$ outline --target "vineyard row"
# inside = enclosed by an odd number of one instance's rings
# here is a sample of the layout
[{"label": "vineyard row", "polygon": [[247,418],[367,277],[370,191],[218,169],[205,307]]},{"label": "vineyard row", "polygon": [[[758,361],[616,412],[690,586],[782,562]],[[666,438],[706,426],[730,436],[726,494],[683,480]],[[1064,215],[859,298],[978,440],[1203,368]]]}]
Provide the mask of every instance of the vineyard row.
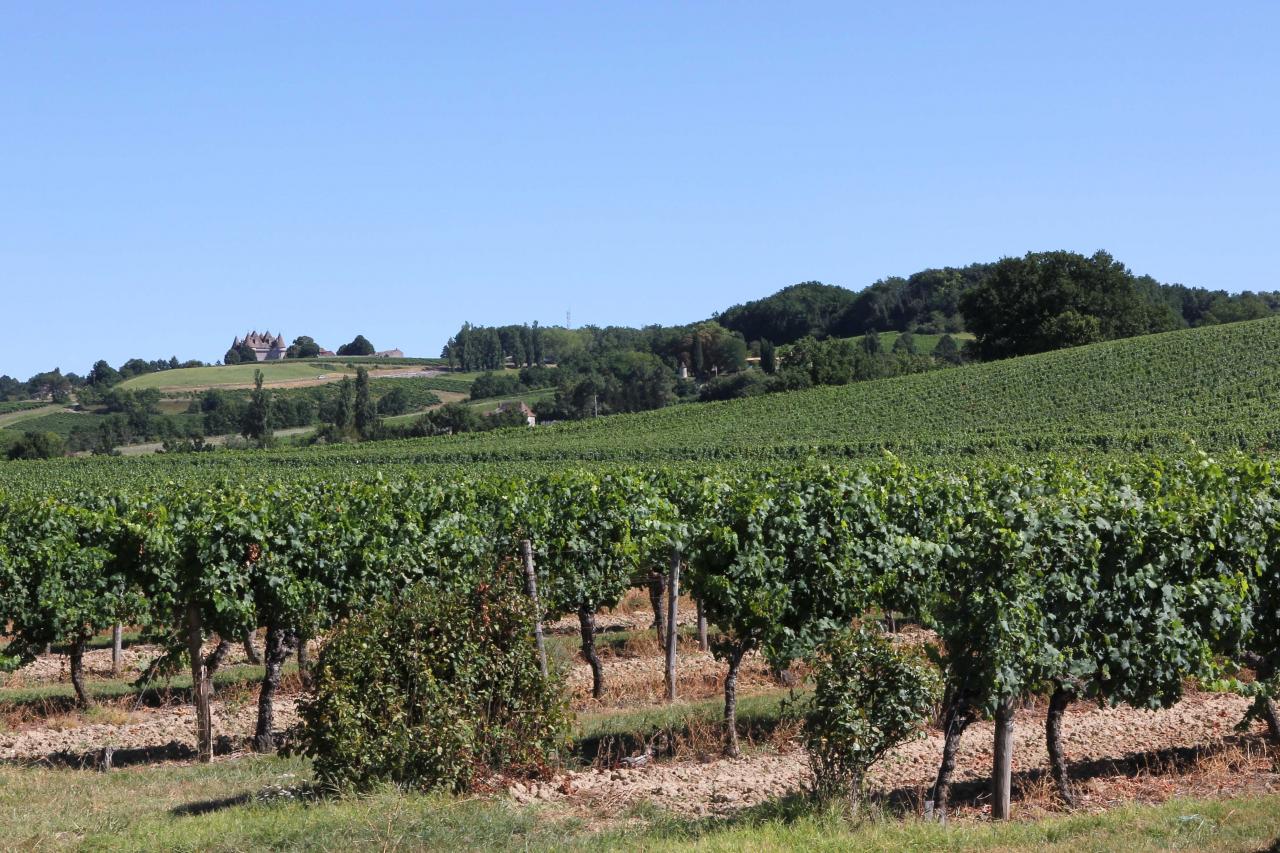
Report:
[{"label": "vineyard row", "polygon": [[191,659],[201,752],[211,754],[209,637],[236,640],[265,627],[266,659],[256,745],[272,748],[271,702],[286,654],[354,612],[418,583],[443,589],[507,582],[523,590],[530,562],[545,619],[576,614],[598,696],[606,674],[594,648],[595,613],[616,603],[637,578],[667,575],[674,566],[716,630],[711,648],[726,665],[726,750],[736,753],[735,680],[744,655],[757,650],[777,666],[811,654],[830,633],[856,621],[895,615],[934,629],[946,691],[942,719],[947,741],[932,800],[943,813],[959,736],[971,721],[988,714],[1007,732],[1015,701],[1030,694],[1049,694],[1048,750],[1064,792],[1066,775],[1056,724],[1073,696],[1156,709],[1178,701],[1188,679],[1257,696],[1256,708],[1280,738],[1273,702],[1280,650],[1280,468],[1241,456],[1217,460],[1198,454],[1087,466],[1060,462],[1029,466],[917,467],[889,457],[874,464],[701,472],[660,469],[566,470],[527,476],[416,474],[347,479],[306,474],[249,484],[201,483],[41,495],[27,489],[0,496],[0,626],[9,626],[3,664],[18,667],[55,641],[70,647],[72,679],[85,702],[80,660],[91,636],[118,623],[142,626]]}]

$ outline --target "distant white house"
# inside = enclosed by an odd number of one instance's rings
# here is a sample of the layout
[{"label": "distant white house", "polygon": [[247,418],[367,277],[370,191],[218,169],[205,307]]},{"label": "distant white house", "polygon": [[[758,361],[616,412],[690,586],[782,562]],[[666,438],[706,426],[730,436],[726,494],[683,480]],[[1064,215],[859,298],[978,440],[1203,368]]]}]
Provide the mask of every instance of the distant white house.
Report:
[{"label": "distant white house", "polygon": [[537,425],[537,419],[535,414],[529,406],[522,402],[518,401],[508,401],[500,403],[490,414],[496,415],[514,411],[519,411],[525,418],[528,426],[533,427]]}]

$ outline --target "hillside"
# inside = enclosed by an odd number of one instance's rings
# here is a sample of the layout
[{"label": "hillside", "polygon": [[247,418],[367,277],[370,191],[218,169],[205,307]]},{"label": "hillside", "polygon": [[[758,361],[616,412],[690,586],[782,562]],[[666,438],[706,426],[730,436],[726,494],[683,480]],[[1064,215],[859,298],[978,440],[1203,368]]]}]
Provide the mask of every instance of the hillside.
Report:
[{"label": "hillside", "polygon": [[383,466],[521,461],[541,462],[586,461],[640,462],[786,459],[811,455],[835,458],[870,457],[887,450],[913,457],[1037,455],[1047,453],[1117,453],[1147,450],[1186,450],[1192,441],[1206,449],[1270,450],[1280,439],[1280,317],[1243,323],[1187,330],[878,381],[715,403],[679,406],[648,412],[527,429],[303,450],[282,450],[251,454],[204,454],[155,462],[196,466],[365,464]]},{"label": "hillside", "polygon": [[843,457],[877,454],[884,449],[906,454],[978,454],[1011,451],[1116,451],[1185,447],[1189,438],[1205,448],[1270,448],[1280,436],[1280,317],[1242,323],[1186,330],[866,383],[609,417],[513,433],[469,435],[331,452],[385,460],[446,461],[595,459],[620,461],[787,457],[810,452]]}]

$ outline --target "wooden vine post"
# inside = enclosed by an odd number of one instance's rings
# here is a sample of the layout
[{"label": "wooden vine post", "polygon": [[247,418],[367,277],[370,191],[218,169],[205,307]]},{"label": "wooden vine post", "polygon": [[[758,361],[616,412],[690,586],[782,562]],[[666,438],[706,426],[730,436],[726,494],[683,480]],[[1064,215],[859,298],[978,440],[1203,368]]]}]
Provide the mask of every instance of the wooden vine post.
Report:
[{"label": "wooden vine post", "polygon": [[122,668],[122,626],[119,622],[113,625],[112,634],[112,675],[119,678]]},{"label": "wooden vine post", "polygon": [[700,598],[696,600],[697,626],[697,632],[700,651],[706,652],[710,651],[708,635],[708,625],[702,600]]},{"label": "wooden vine post", "polygon": [[532,601],[535,615],[534,630],[541,671],[545,677],[548,673],[548,667],[543,635],[542,614],[537,588],[536,577],[531,541],[525,538],[520,544],[525,576],[527,593]]},{"label": "wooden vine post", "polygon": [[993,754],[993,763],[992,818],[998,820],[1007,820],[1010,816],[1011,782],[1011,771],[1013,747],[1013,726],[1014,710],[1012,700],[1006,699],[998,706],[995,716],[995,738]]},{"label": "wooden vine post", "polygon": [[199,608],[195,603],[188,605],[186,616],[187,630],[187,644],[191,662],[193,698],[196,710],[197,724],[197,746],[198,762],[207,763],[212,761],[213,751],[211,708],[211,685],[202,649],[203,641],[202,621]]},{"label": "wooden vine post", "polygon": [[671,552],[667,609],[666,674],[667,701],[674,701],[676,697],[677,618],[678,614],[679,580],[681,561],[681,551],[674,547]]}]

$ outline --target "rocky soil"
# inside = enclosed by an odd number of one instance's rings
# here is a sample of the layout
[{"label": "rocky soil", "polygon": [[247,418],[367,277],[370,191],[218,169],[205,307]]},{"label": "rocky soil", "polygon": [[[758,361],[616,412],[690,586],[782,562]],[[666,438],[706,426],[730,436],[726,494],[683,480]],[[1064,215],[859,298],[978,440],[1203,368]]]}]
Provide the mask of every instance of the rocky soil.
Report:
[{"label": "rocky soil", "polygon": [[[548,783],[512,786],[510,795],[519,802],[544,801],[573,807],[588,815],[617,814],[642,799],[686,816],[719,816],[804,790],[808,776],[806,753],[796,745],[781,750],[763,749],[740,759],[658,761],[639,768],[592,769],[560,776]],[[1151,712],[1078,703],[1069,710],[1064,721],[1064,745],[1068,760],[1074,765],[1107,759],[1119,761],[1140,754],[1132,763],[1150,768],[1137,776],[1156,780],[1162,765],[1173,761],[1166,753],[1171,749],[1228,743],[1249,702],[1237,696],[1195,693],[1170,710]],[[931,728],[922,738],[895,749],[871,774],[871,788],[882,792],[917,789],[920,797],[935,776],[943,744],[942,732]],[[1043,708],[1018,712],[1015,722],[1014,773],[1048,767],[1043,736]],[[954,781],[989,779],[991,763],[992,724],[973,724],[963,736]],[[1125,775],[1117,768],[1081,785],[1083,805],[1111,802],[1108,776]],[[1260,755],[1247,784],[1280,791],[1280,781],[1268,757]],[[1176,786],[1156,783],[1149,792],[1175,792]]]},{"label": "rocky soil", "polygon": [[[83,718],[65,717],[50,721],[55,724],[24,726],[13,732],[0,731],[0,761],[40,761],[59,753],[74,755],[91,753],[108,746],[116,750],[155,748],[176,744],[194,749],[195,711],[191,705],[171,706],[122,711],[114,707],[98,714],[113,722],[94,722],[94,711]],[[241,699],[232,702],[215,700],[212,710],[215,737],[226,736],[235,744],[253,735],[257,714],[256,702]],[[287,728],[298,721],[294,698],[285,698],[275,703],[275,725],[277,729]]]},{"label": "rocky soil", "polygon": [[[1260,726],[1243,740],[1233,731],[1249,702],[1233,695],[1193,693],[1172,709],[1153,712],[1076,703],[1063,721],[1067,758],[1082,776],[1079,788],[1085,808],[1097,808],[1127,800],[1158,800],[1175,794],[1280,790],[1275,756],[1260,745]],[[595,820],[615,820],[642,800],[687,816],[719,817],[803,790],[809,775],[804,751],[783,732],[770,744],[749,748],[743,759],[685,757],[692,752],[714,755],[716,749],[679,749],[675,759],[657,760],[637,768],[595,768],[560,775],[548,783],[514,784],[509,793],[516,802],[539,802]],[[102,749],[133,750],[194,747],[194,710],[189,706],[142,707],[117,701],[94,711],[48,718],[12,717],[0,724],[0,761],[42,761],[90,754]],[[664,691],[664,663],[650,638],[640,637],[611,652],[605,658],[607,695],[601,701],[590,698],[591,670],[579,660],[570,665],[565,678],[578,714],[662,704]],[[942,747],[942,732],[929,728],[922,737],[896,749],[870,774],[873,790],[898,793],[917,804],[934,778]],[[1043,736],[1044,706],[1020,710],[1015,718],[1014,785],[1033,801],[1053,803]],[[686,701],[720,696],[725,665],[687,641],[680,646],[678,694]],[[229,738],[233,748],[252,734],[257,714],[253,689],[230,691],[214,700],[214,734]],[[972,725],[962,739],[955,778],[958,783],[982,781],[990,774],[992,730],[990,722]],[[66,657],[45,656],[0,682],[0,687],[66,682]],[[740,687],[744,695],[778,687],[763,659],[753,655],[744,662]],[[155,647],[137,646],[125,650],[123,677],[133,678],[159,653]],[[89,652],[85,663],[91,679],[110,677],[110,649]],[[285,695],[276,704],[276,726],[282,730],[298,722],[295,699]],[[642,609],[605,617],[632,628],[648,628],[650,613]],[[234,644],[225,665],[246,662],[242,647]],[[1190,758],[1176,752],[1196,747],[1219,753]]]},{"label": "rocky soil", "polygon": [[[69,660],[64,654],[40,655],[36,660],[12,673],[0,673],[0,688],[9,688],[58,683],[69,683]],[[158,646],[146,644],[125,646],[122,650],[122,668],[120,678],[128,680],[136,679],[161,652]],[[110,648],[88,650],[83,658],[87,679],[112,679],[112,653]],[[248,663],[242,643],[233,643],[222,663],[223,668]],[[217,643],[210,642],[205,645],[206,655],[213,650]]]}]

